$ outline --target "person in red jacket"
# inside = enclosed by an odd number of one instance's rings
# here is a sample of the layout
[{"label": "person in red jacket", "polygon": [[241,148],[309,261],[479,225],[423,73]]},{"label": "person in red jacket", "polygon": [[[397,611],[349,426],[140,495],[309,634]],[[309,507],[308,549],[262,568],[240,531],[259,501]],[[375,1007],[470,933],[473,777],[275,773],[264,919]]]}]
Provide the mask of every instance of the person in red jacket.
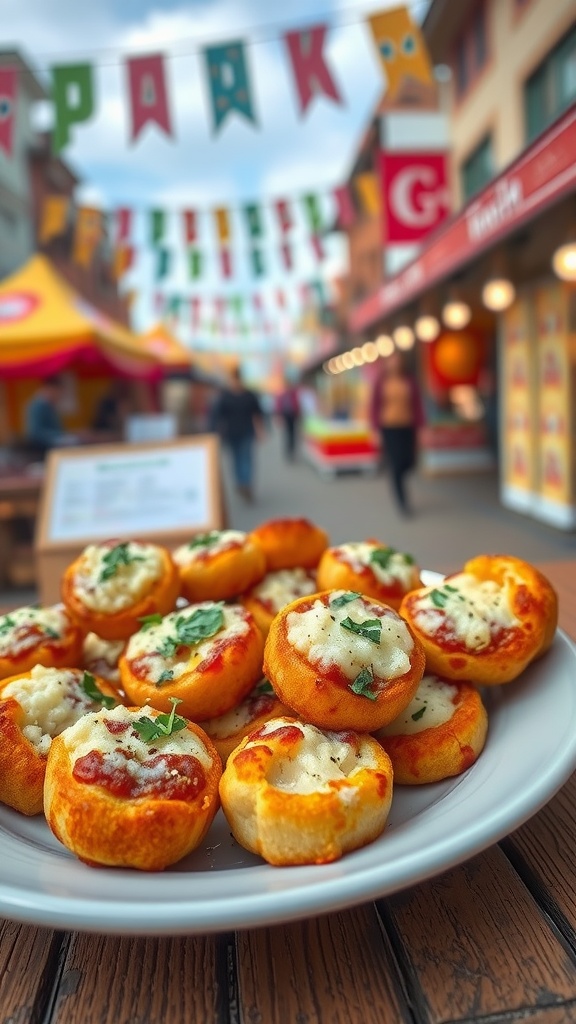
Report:
[{"label": "person in red jacket", "polygon": [[417,382],[407,370],[401,353],[396,351],[385,359],[382,372],[374,384],[371,403],[371,420],[373,427],[379,431],[390,472],[394,495],[401,513],[408,515],[411,511],[406,492],[406,477],[416,464],[417,431],[423,424],[423,414],[421,397]]}]

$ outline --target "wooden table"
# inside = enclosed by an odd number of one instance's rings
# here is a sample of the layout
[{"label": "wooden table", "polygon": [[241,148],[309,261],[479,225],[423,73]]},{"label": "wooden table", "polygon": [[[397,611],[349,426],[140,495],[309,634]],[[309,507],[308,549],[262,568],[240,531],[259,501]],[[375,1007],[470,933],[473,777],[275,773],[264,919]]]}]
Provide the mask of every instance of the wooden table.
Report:
[{"label": "wooden table", "polygon": [[[576,1020],[576,775],[546,807],[514,834],[463,865],[406,892],[350,910],[294,924],[208,937],[138,938],[69,934],[8,922],[2,923],[0,951],[0,1024],[396,1024],[481,1021],[487,1024],[567,1024]],[[543,567],[559,590],[562,627],[576,639],[576,562],[550,563]]]}]

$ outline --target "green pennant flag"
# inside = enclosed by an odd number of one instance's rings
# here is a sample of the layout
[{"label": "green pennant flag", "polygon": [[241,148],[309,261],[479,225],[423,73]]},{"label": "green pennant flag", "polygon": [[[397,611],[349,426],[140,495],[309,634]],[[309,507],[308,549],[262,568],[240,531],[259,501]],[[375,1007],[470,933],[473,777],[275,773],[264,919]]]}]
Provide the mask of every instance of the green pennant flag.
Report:
[{"label": "green pennant flag", "polygon": [[262,250],[255,248],[253,248],[250,253],[253,273],[255,277],[262,277],[265,273],[265,268]]},{"label": "green pennant flag", "polygon": [[240,295],[235,295],[230,297],[229,301],[230,307],[233,311],[237,319],[240,320],[242,316],[243,306],[243,297]]},{"label": "green pennant flag", "polygon": [[59,153],[69,142],[71,125],[85,121],[91,117],[94,107],[92,67],[89,63],[63,66],[52,67],[52,98],[54,105],[54,127],[52,135],[52,147],[54,153]]},{"label": "green pennant flag", "polygon": [[170,264],[170,253],[167,249],[159,248],[157,251],[156,276],[157,281],[161,280],[168,276]]},{"label": "green pennant flag", "polygon": [[202,275],[202,254],[200,250],[193,248],[189,249],[189,276],[191,280],[198,280]]},{"label": "green pennant flag", "polygon": [[169,317],[178,318],[180,314],[181,305],[182,299],[180,295],[174,295],[169,298],[166,304],[166,312]]},{"label": "green pennant flag", "polygon": [[303,202],[305,211],[311,231],[315,235],[321,233],[323,226],[323,220],[320,208],[318,196],[314,194],[307,194],[303,196]]},{"label": "green pennant flag", "polygon": [[153,245],[157,244],[164,236],[166,227],[166,215],[163,210],[155,209],[150,211],[151,223],[151,241]]},{"label": "green pennant flag", "polygon": [[244,43],[239,39],[225,44],[203,49],[212,106],[214,129],[216,133],[231,111],[235,111],[243,115],[250,121],[256,123],[253,107],[250,83]]},{"label": "green pennant flag", "polygon": [[311,281],[310,287],[314,290],[316,297],[317,302],[320,306],[324,305],[325,296],[322,281],[318,280]]},{"label": "green pennant flag", "polygon": [[258,204],[247,204],[244,208],[249,234],[252,239],[258,238],[263,235],[263,227],[261,209]]}]

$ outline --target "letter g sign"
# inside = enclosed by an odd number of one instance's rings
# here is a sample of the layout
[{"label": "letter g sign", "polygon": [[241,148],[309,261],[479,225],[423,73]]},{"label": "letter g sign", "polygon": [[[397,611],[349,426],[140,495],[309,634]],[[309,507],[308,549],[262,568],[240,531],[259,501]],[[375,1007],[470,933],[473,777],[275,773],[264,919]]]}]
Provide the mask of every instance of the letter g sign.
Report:
[{"label": "letter g sign", "polygon": [[402,153],[382,154],[381,166],[384,196],[385,240],[390,243],[419,241],[449,214],[450,201],[447,183],[446,158],[444,154]]}]

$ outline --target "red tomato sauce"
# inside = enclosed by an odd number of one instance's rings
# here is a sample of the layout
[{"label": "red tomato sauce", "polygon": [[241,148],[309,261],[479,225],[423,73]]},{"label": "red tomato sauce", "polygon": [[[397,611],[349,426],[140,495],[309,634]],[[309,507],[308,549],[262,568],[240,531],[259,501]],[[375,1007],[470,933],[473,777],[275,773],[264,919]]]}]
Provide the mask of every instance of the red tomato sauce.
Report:
[{"label": "red tomato sauce", "polygon": [[113,763],[99,751],[93,750],[76,761],[73,770],[74,778],[83,783],[100,785],[116,797],[131,799],[146,796],[164,799],[193,800],[206,788],[206,780],[204,770],[198,759],[191,755],[157,754],[143,763],[137,775],[131,774],[128,770],[129,759],[123,751],[118,751],[126,759],[126,766]]}]

